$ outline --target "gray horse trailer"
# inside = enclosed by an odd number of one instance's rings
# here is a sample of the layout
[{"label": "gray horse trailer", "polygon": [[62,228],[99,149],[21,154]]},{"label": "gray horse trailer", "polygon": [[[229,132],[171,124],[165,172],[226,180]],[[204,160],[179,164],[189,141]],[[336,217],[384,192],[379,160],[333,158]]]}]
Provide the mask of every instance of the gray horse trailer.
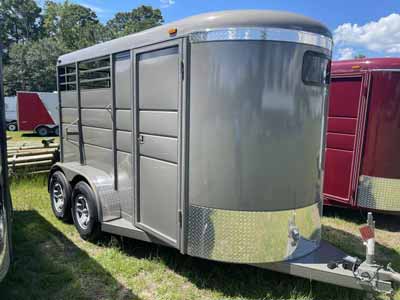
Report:
[{"label": "gray horse trailer", "polygon": [[[72,218],[82,238],[92,238],[102,231],[177,248],[183,254],[218,261],[251,264],[270,269],[351,287],[372,289],[372,284],[364,283],[356,270],[364,270],[355,259],[352,270],[328,266],[329,261],[345,262],[343,253],[321,240],[321,178],[323,170],[324,134],[332,40],[330,31],[321,24],[308,18],[290,13],[252,10],[248,11],[228,11],[199,15],[63,55],[58,60],[61,142],[61,162],[54,165],[49,177],[49,189],[53,211],[63,221]],[[391,291],[392,272],[386,271],[386,277],[372,277],[371,282],[378,283],[380,290]],[[370,267],[370,275],[384,270]]]}]

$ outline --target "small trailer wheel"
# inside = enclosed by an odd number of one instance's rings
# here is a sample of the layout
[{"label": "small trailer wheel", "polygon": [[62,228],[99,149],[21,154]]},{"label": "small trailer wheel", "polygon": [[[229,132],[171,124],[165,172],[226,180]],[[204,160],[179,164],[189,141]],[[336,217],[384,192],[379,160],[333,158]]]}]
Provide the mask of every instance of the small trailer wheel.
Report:
[{"label": "small trailer wheel", "polygon": [[59,136],[59,127],[55,127],[53,131],[55,136]]},{"label": "small trailer wheel", "polygon": [[48,127],[44,126],[41,126],[36,129],[36,133],[41,137],[43,137],[48,136],[50,131]]},{"label": "small trailer wheel", "polygon": [[98,239],[101,233],[94,193],[90,186],[84,181],[79,181],[75,186],[73,190],[72,197],[72,215],[74,224],[80,235],[84,240],[90,240],[94,241]]},{"label": "small trailer wheel", "polygon": [[12,123],[8,123],[7,126],[7,130],[10,131],[17,131],[17,127],[18,128],[16,123],[14,122],[10,122]]},{"label": "small trailer wheel", "polygon": [[61,220],[65,222],[71,222],[71,194],[72,194],[70,185],[63,173],[61,171],[57,171],[52,174],[50,181],[50,185],[49,183],[50,191],[50,197],[52,209],[55,216]]}]

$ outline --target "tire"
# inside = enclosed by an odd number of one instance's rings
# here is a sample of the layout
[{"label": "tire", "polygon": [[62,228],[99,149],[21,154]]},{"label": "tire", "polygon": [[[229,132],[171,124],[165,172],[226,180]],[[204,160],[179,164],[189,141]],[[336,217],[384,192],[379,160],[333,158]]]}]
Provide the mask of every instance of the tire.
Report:
[{"label": "tire", "polygon": [[7,126],[7,130],[10,131],[17,131],[18,127],[16,123],[14,122],[10,123],[8,123]]},{"label": "tire", "polygon": [[75,186],[72,193],[72,206],[71,211],[74,223],[75,226],[80,235],[84,240],[88,240],[95,241],[100,237],[101,233],[100,224],[98,218],[97,207],[95,199],[95,195],[93,191],[87,183],[83,181],[79,181]]},{"label": "tire", "polygon": [[51,206],[54,214],[57,218],[65,222],[71,222],[71,198],[72,190],[71,186],[64,175],[61,171],[57,171],[52,174],[50,179],[49,186]]},{"label": "tire", "polygon": [[50,131],[48,127],[44,126],[41,126],[36,129],[36,133],[41,137],[45,137],[48,136]]},{"label": "tire", "polygon": [[1,209],[0,214],[0,281],[2,281],[6,275],[11,263],[11,249],[12,251],[11,244],[11,225],[10,212],[5,203]]},{"label": "tire", "polygon": [[59,136],[59,127],[55,127],[53,133],[54,131],[54,135],[56,136]]}]

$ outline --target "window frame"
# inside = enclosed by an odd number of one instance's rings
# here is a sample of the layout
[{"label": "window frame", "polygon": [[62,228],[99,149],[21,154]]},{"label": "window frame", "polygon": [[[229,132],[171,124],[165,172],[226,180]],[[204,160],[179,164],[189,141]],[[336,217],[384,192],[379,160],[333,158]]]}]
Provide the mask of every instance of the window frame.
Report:
[{"label": "window frame", "polygon": [[[58,66],[58,84],[60,92],[69,91],[76,91],[77,89],[76,73],[75,65],[76,64],[66,64],[68,65]],[[71,77],[74,76],[76,80],[73,80],[69,81],[69,77]],[[70,69],[75,70],[75,71],[71,72],[66,72],[70,70],[72,70]],[[63,82],[61,82],[61,78],[65,78]],[[59,71],[63,70],[63,72]],[[69,87],[74,87],[72,88]]]},{"label": "window frame", "polygon": [[[319,52],[311,50],[308,50],[304,52],[302,64],[301,76],[303,84],[307,85],[308,86],[315,86],[322,87],[326,86],[330,84],[331,66],[331,59],[326,54]],[[305,64],[306,56],[311,54],[315,57],[318,57],[324,59],[326,59],[327,63],[327,73],[324,79],[323,77],[324,82],[320,82],[305,80],[304,72],[305,68]]]},{"label": "window frame", "polygon": [[[110,56],[103,56],[101,57],[95,58],[79,62],[78,65],[79,78],[79,82],[80,90],[111,89],[111,72],[112,72]],[[91,77],[91,75],[96,74],[106,74],[106,76],[101,77],[94,75],[93,78],[88,78],[82,79],[82,77]],[[105,60],[108,65],[102,65],[101,62],[99,67],[97,63]],[[97,86],[100,82],[104,82],[104,86]],[[86,67],[90,65],[91,63],[95,67],[91,68]],[[90,86],[90,83],[96,83],[92,86]],[[81,69],[82,64],[85,67]]]}]

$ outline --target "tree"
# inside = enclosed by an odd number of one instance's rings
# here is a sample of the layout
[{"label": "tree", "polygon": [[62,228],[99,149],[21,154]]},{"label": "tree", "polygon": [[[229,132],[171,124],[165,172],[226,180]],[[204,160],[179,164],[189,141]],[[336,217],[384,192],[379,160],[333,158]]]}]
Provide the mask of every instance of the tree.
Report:
[{"label": "tree", "polygon": [[18,43],[36,39],[40,37],[41,14],[41,9],[34,0],[0,0],[0,36],[7,53],[10,46],[14,43]]},{"label": "tree", "polygon": [[10,48],[9,57],[9,62],[4,69],[4,77],[5,95],[15,95],[16,91],[22,90],[35,91],[53,91],[57,89],[56,82],[56,65],[58,57],[68,51],[63,45],[53,38],[47,38],[37,41],[27,42],[23,44],[15,44]]},{"label": "tree", "polygon": [[150,6],[143,5],[139,7],[134,9],[130,12],[120,12],[115,15],[113,19],[109,20],[106,25],[106,28],[110,31],[113,38],[119,37],[151,28],[155,26],[161,25],[164,21],[160,9],[154,9]]},{"label": "tree", "polygon": [[46,1],[45,4],[43,19],[43,28],[47,36],[56,38],[59,42],[63,43],[66,47],[70,51],[90,46],[104,40],[105,33],[103,26],[99,21],[95,12],[90,9],[80,5],[72,3],[67,0],[62,3],[58,3],[51,1]]},{"label": "tree", "polygon": [[363,54],[359,53],[355,55],[354,58],[355,59],[362,59],[367,57]]},{"label": "tree", "polygon": [[0,0],[0,38],[9,42],[8,54],[9,58],[4,68],[4,86],[6,95],[14,95],[17,90],[55,91],[56,87],[56,66],[57,58],[62,54],[93,45],[106,40],[147,29],[163,23],[163,18],[159,9],[154,9],[150,6],[141,6],[129,12],[122,12],[117,14],[104,27],[99,21],[95,12],[88,8],[68,1],[58,2],[47,0],[44,6],[43,15],[39,15],[41,11],[34,0]]}]

